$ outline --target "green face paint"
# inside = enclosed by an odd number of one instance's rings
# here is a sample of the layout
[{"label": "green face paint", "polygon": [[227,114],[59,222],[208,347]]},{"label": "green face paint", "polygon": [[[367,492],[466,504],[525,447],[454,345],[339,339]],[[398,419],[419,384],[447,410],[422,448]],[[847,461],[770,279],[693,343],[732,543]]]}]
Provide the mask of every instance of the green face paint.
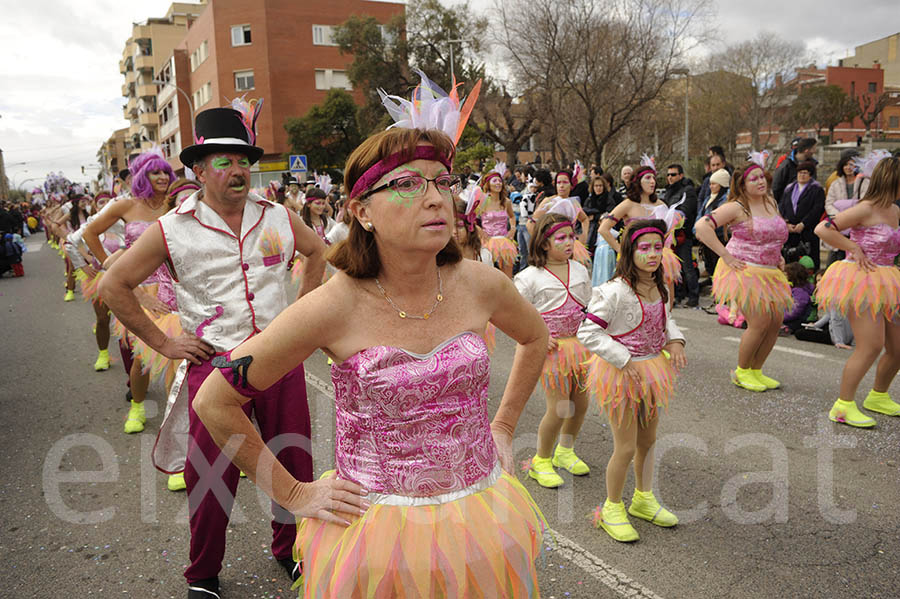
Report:
[{"label": "green face paint", "polygon": [[238,160],[237,165],[241,168],[249,168],[250,166],[250,162],[248,158],[245,157]]},{"label": "green face paint", "polygon": [[232,163],[230,159],[223,157],[216,157],[211,161],[211,165],[213,169],[220,170],[224,170],[230,167]]},{"label": "green face paint", "polygon": [[[401,165],[388,173],[384,178],[389,181],[405,176],[418,175],[424,178],[424,173],[419,169],[405,165]],[[391,189],[388,201],[403,206],[410,207],[413,201],[412,198],[403,198],[398,191]]]}]

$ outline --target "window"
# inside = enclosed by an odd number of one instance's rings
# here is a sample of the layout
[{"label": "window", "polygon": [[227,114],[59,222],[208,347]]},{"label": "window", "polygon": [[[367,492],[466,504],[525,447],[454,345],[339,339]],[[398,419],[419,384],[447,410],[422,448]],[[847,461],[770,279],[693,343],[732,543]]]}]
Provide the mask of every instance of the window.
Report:
[{"label": "window", "polygon": [[238,91],[254,90],[254,70],[249,70],[235,71],[234,76],[235,90]]},{"label": "window", "polygon": [[337,46],[332,40],[333,27],[325,25],[312,25],[313,35],[313,45]]},{"label": "window", "polygon": [[193,102],[195,110],[209,102],[211,95],[211,83],[207,82],[196,91],[193,93]]},{"label": "window", "polygon": [[900,128],[900,116],[890,116],[888,120],[889,121],[888,128],[893,129],[895,129]]},{"label": "window", "polygon": [[324,69],[315,69],[315,82],[317,90],[326,90],[334,88],[341,88],[347,90],[352,90],[352,87],[347,76],[346,71],[342,70]]},{"label": "window", "polygon": [[175,116],[175,101],[170,101],[159,111],[159,115],[160,125],[165,125],[169,120]]},{"label": "window", "polygon": [[871,83],[868,83],[868,92],[871,93],[876,93],[877,89],[877,83],[873,82],[869,82]]},{"label": "window", "polygon": [[204,40],[190,56],[191,72],[195,71],[208,57],[208,41]]},{"label": "window", "polygon": [[231,40],[232,46],[251,45],[251,26],[246,24],[244,25],[231,26]]}]

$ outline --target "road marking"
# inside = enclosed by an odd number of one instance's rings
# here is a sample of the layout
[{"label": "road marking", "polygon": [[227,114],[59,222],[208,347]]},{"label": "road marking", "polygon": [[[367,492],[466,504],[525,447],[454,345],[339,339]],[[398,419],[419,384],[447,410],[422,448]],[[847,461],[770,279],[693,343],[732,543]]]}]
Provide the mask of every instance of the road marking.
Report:
[{"label": "road marking", "polygon": [[[622,572],[610,565],[575,542],[557,531],[550,529],[544,540],[553,547],[554,552],[577,566],[589,575],[598,580],[621,596],[633,599],[662,599],[659,595],[635,581]],[[305,374],[307,383],[326,395],[333,395],[333,386],[315,375],[307,371]]]},{"label": "road marking", "polygon": [[27,243],[25,244],[27,252],[39,252],[43,247],[44,243],[40,242],[35,243]]},{"label": "road marking", "polygon": [[[774,350],[812,358],[823,359],[837,362],[841,361],[828,357],[823,354],[790,348],[775,346]],[[730,336],[722,338],[726,340],[740,343],[740,338]]]}]

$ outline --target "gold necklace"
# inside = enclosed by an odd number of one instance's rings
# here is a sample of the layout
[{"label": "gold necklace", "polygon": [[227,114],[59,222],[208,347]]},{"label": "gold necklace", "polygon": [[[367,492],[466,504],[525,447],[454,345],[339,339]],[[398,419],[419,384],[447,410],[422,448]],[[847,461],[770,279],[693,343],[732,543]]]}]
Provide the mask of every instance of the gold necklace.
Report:
[{"label": "gold necklace", "polygon": [[405,311],[399,308],[388,295],[376,276],[375,280],[376,285],[383,296],[394,309],[397,310],[399,317],[404,319],[406,318],[426,320],[429,319],[443,299],[442,290],[442,281],[439,267],[437,271],[438,287],[438,291],[435,302],[429,311],[421,316],[409,314]]}]

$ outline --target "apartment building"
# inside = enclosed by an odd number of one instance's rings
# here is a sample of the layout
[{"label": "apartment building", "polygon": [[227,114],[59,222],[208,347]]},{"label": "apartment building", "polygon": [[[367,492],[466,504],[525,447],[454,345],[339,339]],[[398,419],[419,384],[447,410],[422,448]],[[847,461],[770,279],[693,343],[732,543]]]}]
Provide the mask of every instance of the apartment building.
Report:
[{"label": "apartment building", "polygon": [[191,23],[206,7],[206,0],[200,0],[200,3],[173,3],[164,17],[147,19],[133,25],[131,37],[126,41],[119,67],[120,73],[125,77],[121,92],[124,98],[123,115],[130,124],[126,143],[129,152],[140,152],[148,149],[159,142],[158,86],[154,81],[162,69],[170,60],[173,50],[183,39]]},{"label": "apartment building", "polygon": [[[267,152],[254,169],[252,187],[261,187],[289,168],[284,157],[290,150],[284,124],[288,118],[302,116],[314,105],[324,101],[329,89],[336,87],[352,90],[345,71],[353,56],[342,55],[331,39],[332,29],[353,15],[373,17],[383,24],[404,11],[405,3],[365,0],[210,0],[169,55],[161,76],[170,83],[160,89],[160,141],[175,170],[183,169],[177,156],[193,137],[191,119],[182,118],[182,114],[228,105],[235,97],[264,98],[264,105],[258,123],[258,145]],[[356,93],[358,101],[363,102],[362,93]]]},{"label": "apartment building", "polygon": [[877,66],[884,71],[884,85],[889,88],[900,88],[900,53],[898,47],[900,43],[900,32],[855,47],[855,55],[837,61],[841,67],[856,67],[871,68]]},{"label": "apartment building", "polygon": [[98,178],[102,181],[108,177],[115,177],[122,169],[126,168],[129,151],[127,147],[127,142],[129,135],[129,128],[125,127],[114,132],[107,141],[103,143],[98,153],[101,166],[100,174]]}]

